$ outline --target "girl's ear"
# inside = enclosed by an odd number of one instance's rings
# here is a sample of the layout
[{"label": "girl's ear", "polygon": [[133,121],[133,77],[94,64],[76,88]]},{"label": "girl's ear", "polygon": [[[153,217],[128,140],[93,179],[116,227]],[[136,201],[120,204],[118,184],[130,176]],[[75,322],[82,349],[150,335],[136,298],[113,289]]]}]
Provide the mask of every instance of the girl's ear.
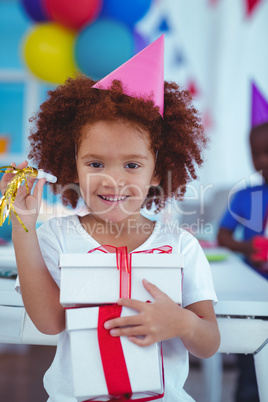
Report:
[{"label": "girl's ear", "polygon": [[161,180],[161,176],[158,174],[154,173],[154,175],[152,179],[151,184],[153,186],[158,186],[160,184]]}]

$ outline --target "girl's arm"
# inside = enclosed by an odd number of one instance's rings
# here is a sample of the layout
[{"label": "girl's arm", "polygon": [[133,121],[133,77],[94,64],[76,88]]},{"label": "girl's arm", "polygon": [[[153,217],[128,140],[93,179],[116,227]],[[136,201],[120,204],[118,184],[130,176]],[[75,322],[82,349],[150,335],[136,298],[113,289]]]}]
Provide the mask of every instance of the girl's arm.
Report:
[{"label": "girl's arm", "polygon": [[22,297],[25,308],[29,316],[39,331],[51,335],[61,333],[65,328],[65,312],[59,301],[60,297],[59,287],[50,274],[45,263],[40,249],[35,227],[28,227],[29,231],[27,234],[22,228],[13,229],[12,236],[15,252],[20,283]]},{"label": "girl's arm", "polygon": [[[11,213],[12,227],[12,238],[14,246],[22,296],[25,307],[28,314],[35,325],[41,332],[48,334],[56,334],[64,330],[65,326],[65,313],[59,301],[59,289],[49,272],[42,256],[36,232],[36,222],[39,212],[45,180],[43,179],[37,181],[36,185],[31,193],[35,180],[28,178],[29,192],[28,194],[25,186],[20,187],[17,193],[14,206],[16,211],[28,230],[27,233],[17,219],[13,212]],[[10,173],[4,175],[0,183],[0,189],[2,194],[4,194],[9,181],[13,179],[14,175]],[[17,166],[20,170],[28,166],[26,161]]]},{"label": "girl's arm", "polygon": [[189,317],[193,324],[189,326],[189,332],[182,340],[185,346],[190,353],[200,358],[206,358],[210,357],[216,353],[220,345],[220,335],[218,326],[213,306],[212,301],[209,300],[205,301],[201,301],[190,305],[185,308],[186,311],[192,312],[192,318]]},{"label": "girl's arm", "polygon": [[211,301],[201,301],[190,305],[185,308],[181,307],[171,300],[166,294],[162,292],[154,285],[144,280],[143,283],[145,288],[154,298],[154,303],[145,303],[140,301],[128,299],[119,299],[118,304],[132,308],[139,312],[136,316],[116,318],[105,323],[105,328],[110,330],[111,336],[128,336],[130,341],[141,346],[147,346],[156,342],[173,338],[179,337],[182,341],[190,353],[200,358],[207,358],[216,353],[220,344],[220,335],[212,303]]}]

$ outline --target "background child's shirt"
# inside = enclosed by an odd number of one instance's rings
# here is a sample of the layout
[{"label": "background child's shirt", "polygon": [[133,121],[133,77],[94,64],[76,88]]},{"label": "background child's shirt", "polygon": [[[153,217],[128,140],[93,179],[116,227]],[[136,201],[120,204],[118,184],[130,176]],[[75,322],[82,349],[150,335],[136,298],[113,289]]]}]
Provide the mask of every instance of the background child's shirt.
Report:
[{"label": "background child's shirt", "polygon": [[268,184],[251,187],[239,191],[235,194],[220,223],[220,227],[222,227],[234,231],[238,226],[242,227],[242,238],[246,241],[257,235],[263,235],[266,221],[268,214]]},{"label": "background child's shirt", "polygon": [[[182,253],[184,257],[184,271],[182,301],[183,307],[202,300],[218,301],[214,290],[210,268],[207,260],[197,240],[190,234],[174,225],[160,225],[157,221],[154,230],[150,237],[139,247],[134,251],[140,251],[167,245],[173,246],[173,253]],[[84,230],[77,215],[62,218],[55,218],[48,221],[38,229],[38,237],[42,253],[48,268],[53,278],[60,288],[60,270],[58,264],[60,253],[87,253],[89,250],[101,246]],[[194,401],[183,389],[189,370],[188,351],[179,338],[163,341],[164,368],[165,376],[165,392],[164,401],[173,402]],[[70,341],[68,331],[63,331],[59,336],[57,351],[53,363],[46,373],[44,379],[44,385],[49,397],[49,402],[76,402],[73,393],[72,373],[70,353]],[[17,290],[19,290],[19,284],[17,280]]]}]

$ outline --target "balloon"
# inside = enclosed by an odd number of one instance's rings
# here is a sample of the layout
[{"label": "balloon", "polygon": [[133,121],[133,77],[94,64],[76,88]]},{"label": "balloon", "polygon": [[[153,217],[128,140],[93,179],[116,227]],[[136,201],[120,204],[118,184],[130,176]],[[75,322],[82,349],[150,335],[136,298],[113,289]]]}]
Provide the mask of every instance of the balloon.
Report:
[{"label": "balloon", "polygon": [[88,26],[78,34],[75,46],[75,58],[80,70],[95,80],[99,80],[111,72],[125,62],[134,55],[134,39],[131,31],[127,26],[116,21],[104,18],[100,18],[92,24]]},{"label": "balloon", "polygon": [[132,27],[136,24],[136,22],[143,18],[148,11],[151,5],[152,0],[103,0],[103,7],[101,12],[101,16],[105,17],[109,17],[122,22]]},{"label": "balloon", "polygon": [[147,46],[149,45],[149,42],[140,34],[136,31],[134,29],[133,33],[134,39],[134,54],[136,54],[140,52],[142,50]]},{"label": "balloon", "polygon": [[82,27],[91,22],[97,18],[101,10],[102,6],[102,0],[43,0],[46,9],[48,14],[52,20],[68,28],[78,30]]},{"label": "balloon", "polygon": [[76,67],[73,55],[73,49],[75,38],[75,33],[57,24],[51,22],[49,23],[42,23],[35,26],[26,37],[23,46],[24,57],[26,64],[33,74],[45,81],[58,84],[64,82],[67,77],[73,76],[76,70]]},{"label": "balloon", "polygon": [[29,16],[29,17],[35,21],[40,22],[48,20],[49,18],[47,14],[43,4],[43,0],[21,0],[21,3],[23,7]]}]

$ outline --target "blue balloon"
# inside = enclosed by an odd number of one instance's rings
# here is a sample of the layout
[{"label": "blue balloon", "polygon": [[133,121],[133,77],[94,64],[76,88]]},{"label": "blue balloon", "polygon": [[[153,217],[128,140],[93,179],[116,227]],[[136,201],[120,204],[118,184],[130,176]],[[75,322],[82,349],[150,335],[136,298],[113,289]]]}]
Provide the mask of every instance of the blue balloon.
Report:
[{"label": "blue balloon", "polygon": [[101,14],[101,16],[109,17],[122,22],[132,27],[141,19],[143,18],[148,11],[152,3],[152,0],[103,0],[103,4]]},{"label": "blue balloon", "polygon": [[42,0],[21,0],[23,7],[29,16],[29,17],[35,21],[40,22],[49,20],[49,18],[46,14]]},{"label": "blue balloon", "polygon": [[78,66],[81,71],[95,80],[98,80],[104,77],[129,59],[134,55],[134,39],[131,31],[128,27],[121,23],[110,19],[102,18],[98,18],[95,22],[89,25],[78,34],[75,45],[75,59]]}]

